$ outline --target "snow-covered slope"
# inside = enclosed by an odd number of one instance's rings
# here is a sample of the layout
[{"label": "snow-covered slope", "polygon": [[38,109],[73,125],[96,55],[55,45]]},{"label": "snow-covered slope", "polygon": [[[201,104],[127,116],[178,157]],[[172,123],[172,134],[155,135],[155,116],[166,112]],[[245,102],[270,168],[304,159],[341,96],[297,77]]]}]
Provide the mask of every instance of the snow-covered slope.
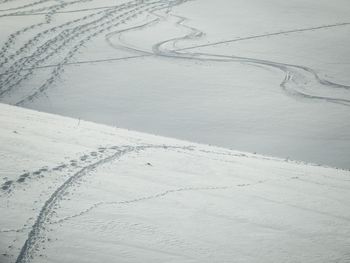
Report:
[{"label": "snow-covered slope", "polygon": [[1,0],[0,8],[0,101],[29,108],[135,130],[247,151],[319,163],[350,169],[350,51],[350,0],[197,0],[193,1],[177,0]]},{"label": "snow-covered slope", "polygon": [[0,202],[0,262],[157,262],[350,262],[350,238],[350,173],[347,171],[267,157],[134,132],[0,104],[0,173],[1,177]]}]

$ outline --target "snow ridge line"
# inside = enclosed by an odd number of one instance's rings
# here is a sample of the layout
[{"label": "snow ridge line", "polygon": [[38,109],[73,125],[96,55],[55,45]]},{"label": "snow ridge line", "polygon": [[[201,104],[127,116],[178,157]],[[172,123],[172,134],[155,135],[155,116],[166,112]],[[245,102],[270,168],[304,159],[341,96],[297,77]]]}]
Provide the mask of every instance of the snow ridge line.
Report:
[{"label": "snow ridge line", "polygon": [[116,147],[117,152],[94,163],[84,167],[73,175],[68,179],[59,187],[54,191],[47,201],[46,201],[41,209],[39,214],[29,233],[27,238],[15,262],[20,263],[30,262],[34,255],[35,251],[39,246],[39,241],[43,239],[42,235],[46,224],[50,224],[50,219],[53,213],[54,213],[55,207],[66,193],[67,193],[69,188],[80,180],[81,178],[97,168],[102,165],[115,160],[129,153],[149,149],[157,149],[161,148],[166,149],[171,148],[175,148],[191,150],[193,148],[190,146],[184,146],[152,145],[144,145],[134,146],[129,145],[125,146]]}]

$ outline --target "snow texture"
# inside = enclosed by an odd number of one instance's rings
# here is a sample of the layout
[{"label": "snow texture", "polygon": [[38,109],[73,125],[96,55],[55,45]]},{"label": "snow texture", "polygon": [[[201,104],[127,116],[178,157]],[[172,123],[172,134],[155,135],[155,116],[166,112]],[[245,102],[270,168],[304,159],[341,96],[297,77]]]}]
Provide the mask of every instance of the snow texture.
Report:
[{"label": "snow texture", "polygon": [[251,154],[134,132],[84,121],[24,109],[1,104],[0,109],[0,154],[1,158],[0,221],[0,262],[164,262],[350,262],[350,211],[349,207],[350,189],[350,172],[343,170]]},{"label": "snow texture", "polygon": [[330,165],[335,167],[350,168],[349,158],[350,154],[350,51],[350,6],[348,0],[294,0],[288,1],[266,0],[197,0],[193,1],[179,0],[56,0],[25,1],[21,0],[1,0],[0,5],[0,101],[25,107],[125,128],[242,150]]},{"label": "snow texture", "polygon": [[0,263],[35,263],[54,262],[65,263],[120,262],[125,263],[148,262],[214,263],[233,262],[243,263],[350,262],[350,130],[350,6],[348,0],[214,0],[0,0],[0,126]]}]

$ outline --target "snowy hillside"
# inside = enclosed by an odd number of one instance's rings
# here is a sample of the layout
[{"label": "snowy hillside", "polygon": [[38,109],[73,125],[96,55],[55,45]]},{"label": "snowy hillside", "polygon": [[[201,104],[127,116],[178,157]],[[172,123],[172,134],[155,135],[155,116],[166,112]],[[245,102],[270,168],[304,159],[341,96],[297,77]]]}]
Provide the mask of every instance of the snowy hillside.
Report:
[{"label": "snowy hillside", "polygon": [[0,104],[0,155],[1,159],[0,220],[0,262],[76,262],[235,262],[350,262],[350,211],[349,207],[350,189],[350,172],[336,169],[250,154],[139,133]]},{"label": "snowy hillside", "polygon": [[350,5],[348,0],[193,0],[39,0],[0,0],[0,101],[29,108],[135,130],[246,151],[330,165],[349,169],[350,143]]},{"label": "snowy hillside", "polygon": [[350,262],[350,51],[350,0],[16,0],[0,0],[0,263],[91,263],[95,262],[150,263],[213,263]]}]

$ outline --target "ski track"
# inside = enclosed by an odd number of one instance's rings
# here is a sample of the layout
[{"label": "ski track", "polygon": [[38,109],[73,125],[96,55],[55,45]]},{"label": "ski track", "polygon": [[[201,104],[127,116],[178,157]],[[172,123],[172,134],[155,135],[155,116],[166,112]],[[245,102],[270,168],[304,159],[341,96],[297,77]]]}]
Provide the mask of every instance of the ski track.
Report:
[{"label": "ski track", "polygon": [[[106,30],[105,26],[111,27],[119,25],[127,20],[131,18],[131,14],[138,11],[138,7],[125,12],[119,16],[113,17],[108,21],[103,21],[114,15],[118,15],[118,11],[124,10],[124,5],[118,9],[107,12],[102,18],[94,20],[84,25],[78,26],[63,31],[56,37],[47,41],[28,57],[19,60],[8,70],[18,72],[20,71],[29,63],[35,60],[34,67],[44,62],[54,55],[60,52],[66,45],[75,40],[81,35],[94,29],[99,30],[86,36],[70,49],[68,53],[60,64],[52,71],[51,76],[39,89],[41,91],[46,88],[49,84],[53,82],[54,77],[58,76],[62,67],[61,63],[67,63],[70,58],[76,53],[81,46],[91,38],[97,36]],[[18,79],[18,74],[12,74],[3,81],[2,86],[4,86],[1,95],[9,91],[31,75],[34,72],[30,70],[28,73]],[[111,26],[109,24],[115,21],[116,19],[118,22]],[[44,58],[38,59],[36,58],[41,56],[42,54]],[[50,52],[46,52],[50,49],[54,49]],[[94,27],[87,27],[91,25]],[[53,44],[54,48],[51,48]],[[11,83],[14,79],[14,83]],[[5,86],[10,83],[7,87]],[[97,23],[97,25],[93,24]],[[102,27],[102,29],[98,28]]]},{"label": "ski track", "polygon": [[[265,37],[290,34],[294,33],[318,30],[350,25],[348,22],[301,29],[297,29],[259,35],[251,36],[208,44],[192,46],[187,48],[176,48],[176,43],[185,40],[193,40],[202,38],[205,33],[195,28],[186,25],[187,18],[175,15],[170,15],[179,19],[175,24],[190,31],[190,33],[183,36],[165,40],[153,45],[152,49],[152,53],[148,52],[149,56],[153,55],[176,59],[195,60],[205,62],[226,62],[240,63],[278,69],[284,73],[285,77],[280,85],[287,95],[296,96],[308,99],[319,100],[339,104],[346,106],[350,106],[350,99],[346,99],[330,97],[313,94],[316,89],[308,90],[309,84],[313,82],[319,86],[328,88],[341,89],[346,91],[350,90],[350,86],[336,83],[326,80],[320,77],[315,70],[305,66],[296,65],[246,57],[221,55],[208,53],[194,52],[192,53],[188,52],[184,53],[179,51],[185,51],[197,48],[213,46],[232,42],[236,42]],[[145,53],[144,51],[124,43],[124,48],[139,53]],[[170,43],[173,49],[167,49],[162,47]],[[302,79],[307,78],[306,84]],[[118,41],[122,42],[120,37]]]},{"label": "ski track", "polygon": [[[212,43],[181,48],[176,48],[177,43],[184,40],[194,40],[202,37],[205,33],[184,24],[188,20],[184,17],[176,16],[178,20],[176,26],[185,28],[191,32],[185,36],[166,40],[155,44],[152,48],[152,52],[147,52],[125,45],[116,46],[108,39],[112,36],[119,35],[119,41],[122,34],[133,30],[140,30],[160,22],[162,16],[155,14],[157,10],[168,8],[181,4],[187,1],[130,1],[120,5],[65,11],[58,11],[68,6],[94,0],[81,0],[65,3],[61,1],[53,5],[36,8],[32,7],[44,4],[50,0],[41,0],[21,6],[0,10],[0,12],[5,12],[31,8],[33,9],[4,14],[0,14],[0,19],[7,16],[44,15],[44,22],[28,26],[11,34],[0,51],[0,70],[6,69],[0,72],[0,98],[8,93],[34,75],[34,70],[42,68],[54,68],[49,77],[35,92],[19,100],[15,105],[21,105],[33,100],[47,89],[61,73],[65,65],[92,63],[130,59],[148,56],[160,56],[169,58],[206,61],[243,63],[275,68],[284,72],[285,78],[280,86],[290,95],[319,100],[350,106],[350,100],[319,96],[305,92],[290,84],[297,81],[298,75],[304,76],[311,76],[319,85],[329,87],[348,90],[350,86],[339,84],[323,79],[312,69],[308,67],[246,57],[232,56],[195,52],[187,52],[193,49],[261,38],[337,27],[350,25],[350,23],[343,23],[250,36]],[[99,202],[76,214],[55,221],[51,221],[56,206],[65,194],[85,176],[107,163],[112,162],[128,154],[149,149],[163,148],[185,152],[192,149],[188,146],[184,147],[160,145],[147,145],[135,146],[127,145],[108,148],[116,151],[112,154],[100,156],[94,156],[96,161],[81,168],[77,165],[77,171],[52,193],[42,207],[32,227],[25,227],[18,229],[2,229],[0,232],[20,232],[30,229],[28,236],[16,260],[17,263],[30,262],[44,240],[45,230],[49,225],[56,224],[84,215],[103,205],[124,205],[159,198],[180,192],[215,190],[223,190],[232,188],[249,186],[255,183],[230,186],[186,187],[173,189],[150,195],[122,201],[108,202]],[[97,60],[70,62],[76,52],[92,39],[106,32],[106,41],[115,48],[124,48],[141,54],[135,56]],[[91,11],[99,11],[59,25],[46,29],[34,36],[13,53],[9,54],[17,39],[23,34],[29,31],[50,25],[55,14],[64,13]],[[23,183],[50,173],[59,171],[64,173],[66,168],[71,166],[73,163],[61,164],[53,168],[43,167],[35,171],[23,173],[15,180],[4,182],[0,190],[5,194],[11,193]],[[146,13],[152,14],[158,18],[140,25],[121,30],[109,32],[113,29],[137,16]],[[58,64],[45,65],[54,55],[62,50],[66,51],[64,57]],[[335,216],[328,214],[281,202],[280,205],[288,205],[292,207],[326,216]],[[201,152],[222,155],[252,157],[247,155],[198,150]],[[173,46],[171,50],[162,47],[169,44]],[[337,218],[348,222],[350,219],[338,216]],[[0,4],[10,2],[16,0],[2,0]],[[258,196],[268,202],[277,202],[272,200]],[[54,34],[52,38],[46,39],[48,34]],[[83,158],[88,155],[84,154],[79,159],[84,162]],[[24,71],[28,71],[24,75],[20,73]],[[256,185],[265,182],[260,181]],[[44,13],[36,12],[47,11]]]},{"label": "ski track", "polygon": [[[114,5],[112,6],[105,6],[92,8],[78,9],[71,10],[65,11],[60,11],[54,13],[56,14],[63,14],[74,13],[92,11],[104,9],[111,9],[116,7],[118,5]],[[7,14],[4,16],[28,16],[45,15],[49,13],[45,12],[37,13],[35,12],[30,12],[26,13],[19,13]],[[90,0],[86,0],[89,1],[91,1]],[[92,1],[94,0],[91,0]]]},{"label": "ski track", "polygon": [[42,4],[46,2],[51,2],[51,0],[42,0],[34,2],[31,3],[16,7],[4,9],[1,9],[0,12],[12,11],[13,10],[24,9],[30,7],[31,7]]},{"label": "ski track", "polygon": [[[84,9],[77,9],[66,11],[59,11],[55,12],[55,15],[62,14],[75,13],[91,11],[105,9],[109,9],[115,7],[113,6],[109,6],[107,7],[90,8]],[[40,16],[50,14],[47,12],[37,12],[39,13],[34,12],[30,12],[28,13],[18,13],[8,14],[0,16],[1,17],[5,17],[20,16],[18,17],[24,16],[22,17],[29,16]]]},{"label": "ski track", "polygon": [[[113,35],[119,35],[119,39],[123,33],[135,30],[140,30],[158,23],[167,18],[156,13],[157,10],[168,8],[181,4],[187,1],[169,1],[141,2],[136,0],[113,6],[68,11],[100,10],[99,11],[45,30],[37,34],[13,54],[9,56],[5,55],[18,36],[28,30],[50,24],[52,16],[57,13],[59,9],[65,7],[68,3],[46,7],[44,8],[56,8],[46,17],[46,21],[12,33],[0,52],[0,67],[14,61],[6,70],[0,73],[0,98],[19,86],[25,81],[34,76],[36,69],[53,68],[45,82],[31,93],[19,99],[15,104],[22,105],[32,101],[46,91],[62,73],[66,65],[90,63],[96,63],[132,59],[148,56],[160,56],[170,58],[205,61],[242,63],[278,69],[284,73],[285,77],[280,85],[287,95],[300,97],[308,99],[318,100],[350,106],[350,100],[346,99],[321,95],[317,94],[314,88],[308,88],[313,83],[321,87],[350,90],[350,86],[336,83],[321,78],[316,71],[308,67],[246,57],[232,56],[195,52],[191,53],[187,51],[197,48],[213,46],[234,42],[295,33],[318,30],[350,25],[348,22],[282,31],[239,38],[207,44],[192,46],[184,48],[176,48],[177,41],[201,39],[205,33],[185,24],[187,18],[179,16],[169,15],[178,19],[176,25],[190,31],[188,35],[159,42],[152,46],[152,52],[143,51],[126,45],[116,45],[109,40]],[[88,41],[104,33],[108,44],[112,47],[136,52],[140,55],[127,57],[71,62],[72,58]],[[144,13],[149,13],[157,18],[141,25],[135,26],[109,33],[114,28]],[[58,64],[46,64],[59,53],[64,56]],[[57,32],[55,36],[41,43],[48,33]],[[92,0],[77,0],[68,4],[75,4]],[[171,50],[162,47],[168,44],[173,44]],[[23,9],[33,6],[28,4],[18,9]],[[36,1],[35,5],[41,3],[46,1]],[[34,52],[26,55],[30,50]],[[87,20],[89,22],[80,24]],[[305,77],[307,81],[303,82]]]},{"label": "ski track", "polygon": [[[99,202],[84,210],[74,215],[66,217],[50,223],[50,225],[58,224],[70,219],[80,216],[87,213],[101,205],[115,205],[132,203],[161,197],[173,193],[185,191],[215,190],[225,189],[254,185],[251,183],[249,184],[240,184],[232,186],[218,186],[196,187],[186,187],[168,190],[160,193],[143,197],[117,202]],[[99,147],[97,151],[93,151],[89,153],[81,155],[78,159],[85,162],[89,156],[98,157],[92,165],[108,158],[114,155],[107,151],[123,148],[134,147],[137,152],[137,147],[142,150],[152,148],[163,148],[165,149],[188,154],[194,150],[194,146],[188,146],[182,147],[161,145],[159,146],[147,145],[148,144],[140,146],[121,146],[103,147]],[[60,171],[61,172],[66,172],[72,165],[74,163],[73,167],[79,168],[79,172],[87,166],[82,168],[77,164],[78,160],[73,159],[68,163],[60,164],[51,169],[44,167],[32,172],[25,172],[17,178],[35,179],[31,176],[36,175],[41,176],[42,172],[49,173]],[[12,180],[4,182],[2,186],[8,186],[8,188],[2,190],[6,193],[11,193],[15,194],[14,189],[17,185],[13,185],[18,181],[11,181]],[[233,154],[196,149],[199,152],[203,152],[218,155],[224,155],[237,157],[238,156],[247,156],[245,155]],[[21,232],[31,228],[27,226],[23,226],[22,228],[14,229],[0,229],[0,233],[15,232]],[[99,156],[95,155],[98,152],[103,154]],[[262,184],[262,181],[257,182]],[[198,157],[200,155],[194,155]],[[220,160],[219,158],[214,160]],[[4,195],[0,197],[5,197]],[[11,184],[7,183],[11,182]]]},{"label": "ski track", "polygon": [[[25,52],[42,38],[45,38],[46,35],[51,34],[59,30],[72,25],[78,22],[81,22],[88,19],[103,13],[101,12],[97,12],[99,13],[96,13],[84,16],[81,18],[73,20],[51,28],[45,30],[39,33],[38,33],[28,41],[23,44],[22,47],[17,50],[16,53],[12,54],[10,58],[15,59],[18,55],[23,54],[25,54]],[[22,31],[23,33],[23,29],[22,29],[11,34],[6,43],[5,43],[1,52],[1,56],[4,57],[4,51],[5,51],[11,47],[10,45],[15,43],[12,40],[13,37],[19,35]],[[4,61],[0,64],[2,66],[7,63],[9,61],[3,58]],[[79,3],[80,1],[79,0],[74,2],[75,3]]]},{"label": "ski track", "polygon": [[[227,190],[237,188],[247,187],[259,185],[271,181],[281,181],[281,179],[267,180],[260,180],[256,182],[236,184],[237,185],[219,186],[190,187],[183,187],[174,189],[166,190],[162,192],[151,195],[136,198],[128,200],[121,201],[103,202],[98,202],[94,204],[88,208],[76,214],[62,218],[58,220],[51,223],[52,224],[60,224],[64,222],[84,215],[91,212],[93,210],[98,208],[102,206],[117,205],[125,205],[149,200],[158,199],[169,195],[174,194],[181,192],[188,192],[203,191],[201,192],[216,190]],[[349,222],[350,220],[349,218],[337,215],[335,215],[321,211],[293,204],[290,204],[285,202],[281,202],[263,197],[259,196],[255,196],[258,198],[268,202],[273,202],[277,204],[295,208],[301,210],[313,213],[319,214],[319,215],[337,219],[342,221]],[[298,180],[298,178],[293,177],[282,179],[283,180]],[[315,182],[306,181],[304,182],[311,183]]]},{"label": "ski track", "polygon": [[[2,61],[0,64],[0,68],[5,64],[9,62],[12,58],[13,59],[20,54],[22,50],[27,49],[30,43],[34,42],[32,39],[28,44],[28,42],[14,54],[9,56],[6,56],[7,51],[15,44],[16,38],[17,40],[20,36],[28,31],[41,27],[45,25],[49,25],[52,21],[52,17],[56,14],[58,10],[63,8],[69,5],[71,5],[83,2],[92,1],[90,0],[80,0],[76,1],[67,3],[61,2],[61,5],[58,6],[53,8],[50,12],[45,14],[45,22],[43,22],[26,27],[15,32],[11,34],[3,45],[2,49],[0,51],[0,57]],[[47,30],[43,32],[40,34],[43,35],[49,33],[49,30]]]},{"label": "ski track", "polygon": [[[175,38],[157,43],[153,47],[153,53],[160,56],[180,58],[191,59],[203,61],[216,61],[245,63],[275,68],[285,73],[285,78],[280,85],[287,94],[304,98],[320,100],[350,106],[350,100],[309,94],[307,90],[307,86],[312,81],[312,77],[319,85],[333,88],[349,90],[350,86],[334,83],[323,79],[312,69],[308,67],[265,60],[246,57],[220,55],[214,54],[197,52],[193,53],[182,53],[178,51],[182,49],[177,49],[169,50],[161,47],[171,42],[174,48],[178,41],[198,39],[202,37],[205,33],[184,24],[187,20],[187,18],[179,16],[174,16],[178,18],[176,25],[188,29],[190,33],[182,37]],[[322,26],[304,29],[285,31],[284,34],[291,33],[330,28],[338,26],[345,26],[350,25],[350,23],[338,23],[338,24]],[[298,76],[306,77],[308,80],[306,84],[301,81],[298,81]],[[279,33],[260,35],[258,37],[283,34],[280,31]],[[247,40],[247,38],[242,38],[240,41]],[[215,43],[211,45],[219,45]],[[210,44],[205,45],[210,47]],[[309,73],[311,76],[307,76]]]},{"label": "ski track", "polygon": [[281,31],[270,33],[256,35],[244,37],[239,37],[234,39],[222,41],[206,44],[198,45],[182,48],[177,49],[177,51],[189,50],[199,48],[213,46],[231,43],[234,42],[239,42],[241,41],[254,39],[263,38],[274,36],[283,35],[294,33],[298,33],[302,32],[319,30],[322,29],[326,29],[335,27],[346,26],[350,25],[350,22],[345,22],[343,23],[337,23],[333,24],[314,27],[295,29],[291,30]]},{"label": "ski track", "polygon": [[[102,29],[98,31],[94,34],[85,38],[75,45],[68,54],[63,61],[59,64],[55,68],[52,72],[51,77],[36,91],[30,95],[25,97],[16,103],[17,106],[22,105],[27,102],[29,102],[33,100],[37,97],[47,89],[49,88],[49,87],[60,74],[63,70],[63,66],[71,59],[78,50],[80,48],[92,37],[95,37],[103,33],[113,27],[119,26],[120,25],[126,22],[137,15],[133,14],[129,16],[128,16],[123,20],[122,20],[111,26],[109,26],[105,29]],[[147,8],[143,11],[157,10],[155,9],[162,8],[161,6],[155,6],[157,7],[149,8]],[[137,14],[142,14],[143,12],[142,11]],[[135,11],[137,10],[136,8]]]},{"label": "ski track", "polygon": [[[58,187],[54,191],[44,203],[32,227],[24,226],[18,229],[1,229],[0,233],[17,232],[29,231],[28,236],[17,258],[16,262],[30,262],[34,257],[46,240],[45,235],[50,226],[60,224],[72,219],[82,216],[102,206],[126,205],[144,201],[162,198],[166,196],[182,192],[226,190],[230,189],[253,186],[268,182],[275,179],[264,179],[259,181],[228,185],[210,186],[189,186],[166,190],[158,193],[143,196],[121,201],[104,201],[98,202],[83,210],[76,214],[54,220],[58,205],[65,195],[73,192],[72,188],[80,184],[82,178],[91,174],[97,169],[105,164],[115,161],[129,154],[152,149],[161,149],[175,151],[190,154],[194,151],[198,153],[212,154],[217,156],[257,158],[264,159],[268,158],[257,156],[248,156],[244,154],[225,152],[227,151],[210,151],[192,146],[160,145],[145,144],[141,145],[128,145],[100,147],[95,151],[80,156],[78,159],[83,162],[87,160],[90,156],[94,162],[86,165],[82,167],[78,165],[73,165],[77,170]],[[348,222],[350,219],[337,215],[335,215],[301,206],[282,202],[277,202],[261,196],[256,197],[266,202],[273,202],[278,205],[282,205],[323,216],[329,217]],[[51,173],[55,171],[63,171],[68,165],[73,163],[77,164],[78,161],[73,159],[70,163],[60,164],[51,169],[46,168],[42,168],[30,173],[25,173],[30,180],[30,175],[34,174],[39,171],[47,173]],[[295,177],[289,178],[289,177],[282,180],[295,180],[300,178]],[[315,183],[309,180],[304,183]],[[202,157],[197,154],[196,157]],[[23,178],[22,174],[19,178]],[[273,158],[271,159],[277,161]]]},{"label": "ski track", "polygon": [[[77,19],[44,31],[39,33],[22,46],[16,53],[5,59],[1,62],[3,69],[5,64],[14,60],[12,65],[7,66],[5,71],[1,72],[0,77],[0,97],[2,97],[16,88],[23,82],[33,75],[35,68],[46,67],[41,65],[61,53],[64,56],[59,63],[52,66],[54,68],[46,81],[35,91],[21,99],[15,104],[19,105],[32,100],[43,92],[59,77],[63,70],[63,66],[67,64],[79,49],[92,39],[117,27],[140,15],[166,8],[170,8],[185,2],[181,0],[167,1],[153,1],[155,2],[145,1],[141,2],[136,0],[125,3],[109,9],[97,12],[100,17],[90,22],[83,24],[79,24],[83,20],[89,19],[97,15],[95,13],[85,16],[81,19]],[[48,33],[52,33],[62,30],[41,45],[35,45],[41,40],[45,38]],[[23,57],[24,54],[31,50],[34,52]],[[78,23],[74,28],[70,27],[74,23]],[[4,46],[2,51],[6,51],[8,47]],[[20,73],[25,70],[25,74]]]},{"label": "ski track", "polygon": [[57,204],[71,186],[73,185],[80,179],[85,175],[100,166],[115,159],[119,158],[124,155],[133,150],[133,148],[129,148],[121,149],[114,154],[85,167],[76,173],[67,180],[59,187],[55,191],[45,203],[40,212],[31,230],[28,235],[28,237],[23,246],[17,258],[16,262],[30,262],[30,261],[39,245],[38,243],[41,241],[43,233],[42,233],[45,229],[45,224],[49,221],[56,204]]},{"label": "ski track", "polygon": [[[71,32],[71,35],[73,32],[78,33],[77,30],[84,28],[84,24],[80,29],[79,25],[70,30],[64,30],[57,35],[53,38],[45,42],[42,46],[36,47],[37,51],[36,53],[32,53],[32,55],[28,57],[21,58],[14,63],[13,64],[5,73],[11,72],[15,73],[19,71],[25,66],[27,61],[35,56],[39,56],[46,51],[50,47],[49,45],[58,41],[59,40],[68,40],[63,38]],[[80,22],[94,16],[95,15],[89,15],[91,16],[86,16],[81,19],[77,19],[66,23],[60,26],[51,28],[50,30],[46,30],[43,32],[38,34],[33,38],[23,45],[13,56],[21,55],[29,48],[34,44],[40,40],[40,38],[44,38],[47,33],[53,33],[59,29],[77,22]],[[100,20],[94,20],[89,23],[98,23]],[[44,62],[45,58],[40,61],[35,63],[34,66],[40,62]],[[3,79],[2,83],[9,81],[9,77],[4,81]],[[14,78],[16,74],[12,74],[11,77]],[[45,57],[49,59],[50,56]],[[102,14],[101,12],[96,14]],[[65,43],[64,44],[68,43],[68,41]],[[59,46],[63,47],[64,45]],[[9,88],[6,89],[9,90]],[[1,92],[4,93],[4,91]]]},{"label": "ski track", "polygon": [[[151,195],[136,198],[128,200],[121,201],[105,202],[98,202],[92,205],[88,208],[76,214],[61,218],[55,221],[50,222],[49,224],[52,225],[60,224],[64,222],[84,215],[101,206],[116,205],[121,205],[135,203],[155,199],[161,198],[168,195],[173,194],[180,192],[206,191],[211,190],[224,190],[231,189],[237,187],[247,187],[267,182],[266,181],[259,181],[255,183],[248,183],[240,184],[229,186],[216,186],[194,187],[185,187],[167,190],[162,192]],[[30,228],[23,226],[22,228],[16,229],[0,229],[0,233],[13,232],[21,232]]]},{"label": "ski track", "polygon": [[[148,55],[138,55],[134,56],[121,57],[105,59],[94,60],[78,61],[74,62],[70,62],[63,64],[66,66],[72,65],[87,64],[91,64],[104,62],[108,62],[124,60],[136,59],[137,58],[145,57]],[[30,68],[26,68],[22,69],[22,71],[26,71],[40,69],[51,68],[59,66],[59,64],[48,64],[50,65],[41,66]],[[15,72],[8,72],[10,73],[6,73],[7,74],[12,74]],[[0,73],[0,75],[5,75],[5,73],[4,73]]]},{"label": "ski track", "polygon": [[[110,59],[92,60],[83,61],[69,62],[62,64],[64,65],[75,65],[91,63],[96,63],[112,61],[125,60],[139,58],[149,56],[154,54],[148,52],[144,52],[142,55],[130,56],[126,57],[108,58]],[[120,46],[117,47],[110,39],[113,35],[124,33],[133,30],[138,29],[142,29],[148,26],[150,26],[154,23],[157,23],[159,19],[156,19],[141,25],[110,33],[106,35],[106,40],[109,45],[114,48],[118,48],[128,50],[130,51],[130,48],[128,48]],[[50,68],[59,66],[60,64],[51,64],[47,65],[34,67],[25,68],[15,71],[9,71],[9,70],[3,73],[0,73],[0,77],[3,75],[15,74],[19,71],[33,71],[31,70]]]},{"label": "ski track", "polygon": [[70,188],[78,183],[83,177],[97,169],[99,167],[105,164],[116,160],[130,153],[142,151],[149,149],[167,149],[171,148],[192,149],[192,146],[182,146],[156,145],[140,145],[138,146],[123,146],[115,147],[116,152],[93,163],[84,167],[66,180],[62,185],[58,187],[46,201],[41,209],[21,250],[17,258],[16,263],[22,262],[30,262],[34,255],[39,248],[41,242],[44,242],[45,229],[50,225],[51,216],[55,213],[55,208],[64,195],[68,193]]},{"label": "ski track", "polygon": [[[94,204],[88,208],[76,214],[62,218],[54,222],[53,224],[57,224],[62,223],[68,220],[84,215],[101,206],[106,205],[104,206],[113,205],[119,205],[130,204],[149,200],[156,199],[172,194],[180,192],[202,191],[209,190],[225,190],[231,188],[235,187],[234,186],[208,186],[206,187],[186,187],[168,190],[152,195],[145,196],[132,199],[128,200],[111,202],[99,202]],[[246,185],[240,184],[242,185],[237,185],[236,187],[239,187],[248,186],[248,184]]]},{"label": "ski track", "polygon": [[[17,258],[16,262],[30,262],[44,240],[45,233],[45,229],[51,225],[59,224],[63,222],[83,215],[102,205],[120,205],[134,203],[159,198],[179,192],[214,190],[223,190],[235,187],[244,187],[265,182],[259,181],[255,183],[242,184],[227,186],[184,187],[168,190],[155,194],[122,201],[110,202],[99,202],[84,210],[76,214],[67,217],[52,221],[52,217],[55,213],[58,204],[71,188],[79,183],[83,177],[89,174],[104,164],[115,161],[125,155],[135,152],[144,151],[148,149],[158,149],[173,150],[190,151],[194,151],[194,146],[183,146],[155,145],[145,144],[143,145],[127,145],[107,147],[100,147],[95,151],[83,155],[78,159],[85,162],[90,155],[95,162],[83,167],[79,167],[76,160],[71,160],[70,163],[60,164],[51,169],[46,168],[41,168],[33,172],[27,172],[18,177],[23,178],[30,179],[32,175],[38,175],[41,173],[51,173],[57,171],[65,172],[65,169],[74,163],[73,167],[76,167],[78,170],[56,189],[44,203],[32,227],[24,226],[18,229],[1,229],[0,233],[17,232],[21,232],[30,229],[28,237],[23,246],[20,253]],[[215,154],[223,154],[218,152],[212,152]],[[101,152],[101,155],[96,154]]]},{"label": "ski track", "polygon": [[46,178],[49,175],[54,172],[59,173],[66,173],[71,169],[75,169],[82,167],[88,163],[100,158],[106,155],[111,151],[115,151],[115,146],[110,147],[99,147],[97,151],[93,151],[82,155],[77,159],[72,159],[68,162],[59,164],[51,168],[45,166],[34,171],[26,171],[20,175],[15,179],[5,181],[1,186],[0,193],[3,192],[0,196],[1,197],[5,195],[9,195],[14,194],[16,188],[24,185],[29,183],[33,180],[38,180]]},{"label": "ski track", "polygon": [[[142,30],[153,25],[158,23],[161,20],[158,18],[145,23],[125,29],[120,31],[112,32],[106,35],[105,38],[107,44],[113,48],[118,49],[122,49],[128,51],[135,51],[135,49],[126,46],[118,45],[114,44],[110,39],[114,36],[117,35],[119,39],[120,42],[122,42],[120,38],[121,38],[122,34],[128,32],[138,30]],[[139,57],[144,56],[153,56],[154,54],[150,52],[138,50],[138,52],[142,55],[139,55]]]},{"label": "ski track", "polygon": [[[36,9],[32,9],[24,11],[19,11],[11,13],[5,14],[0,14],[0,18],[4,17],[17,16],[36,15],[46,15],[50,13],[50,11],[50,10],[58,8],[63,4],[64,6],[68,6],[77,2],[84,3],[82,2],[87,2],[92,1],[94,0],[81,0],[70,2],[63,3],[61,0],[56,0],[56,1],[61,3],[57,4],[57,2],[55,5],[47,6],[40,8]],[[4,12],[19,9],[23,9],[37,5],[37,4],[32,3],[25,6],[14,8],[6,10],[0,10],[0,12]],[[37,13],[35,12],[40,12],[43,11],[49,11],[49,12],[41,13]],[[42,3],[48,1],[46,0],[43,1],[39,1],[42,2]],[[53,2],[51,0],[49,1]]]}]

